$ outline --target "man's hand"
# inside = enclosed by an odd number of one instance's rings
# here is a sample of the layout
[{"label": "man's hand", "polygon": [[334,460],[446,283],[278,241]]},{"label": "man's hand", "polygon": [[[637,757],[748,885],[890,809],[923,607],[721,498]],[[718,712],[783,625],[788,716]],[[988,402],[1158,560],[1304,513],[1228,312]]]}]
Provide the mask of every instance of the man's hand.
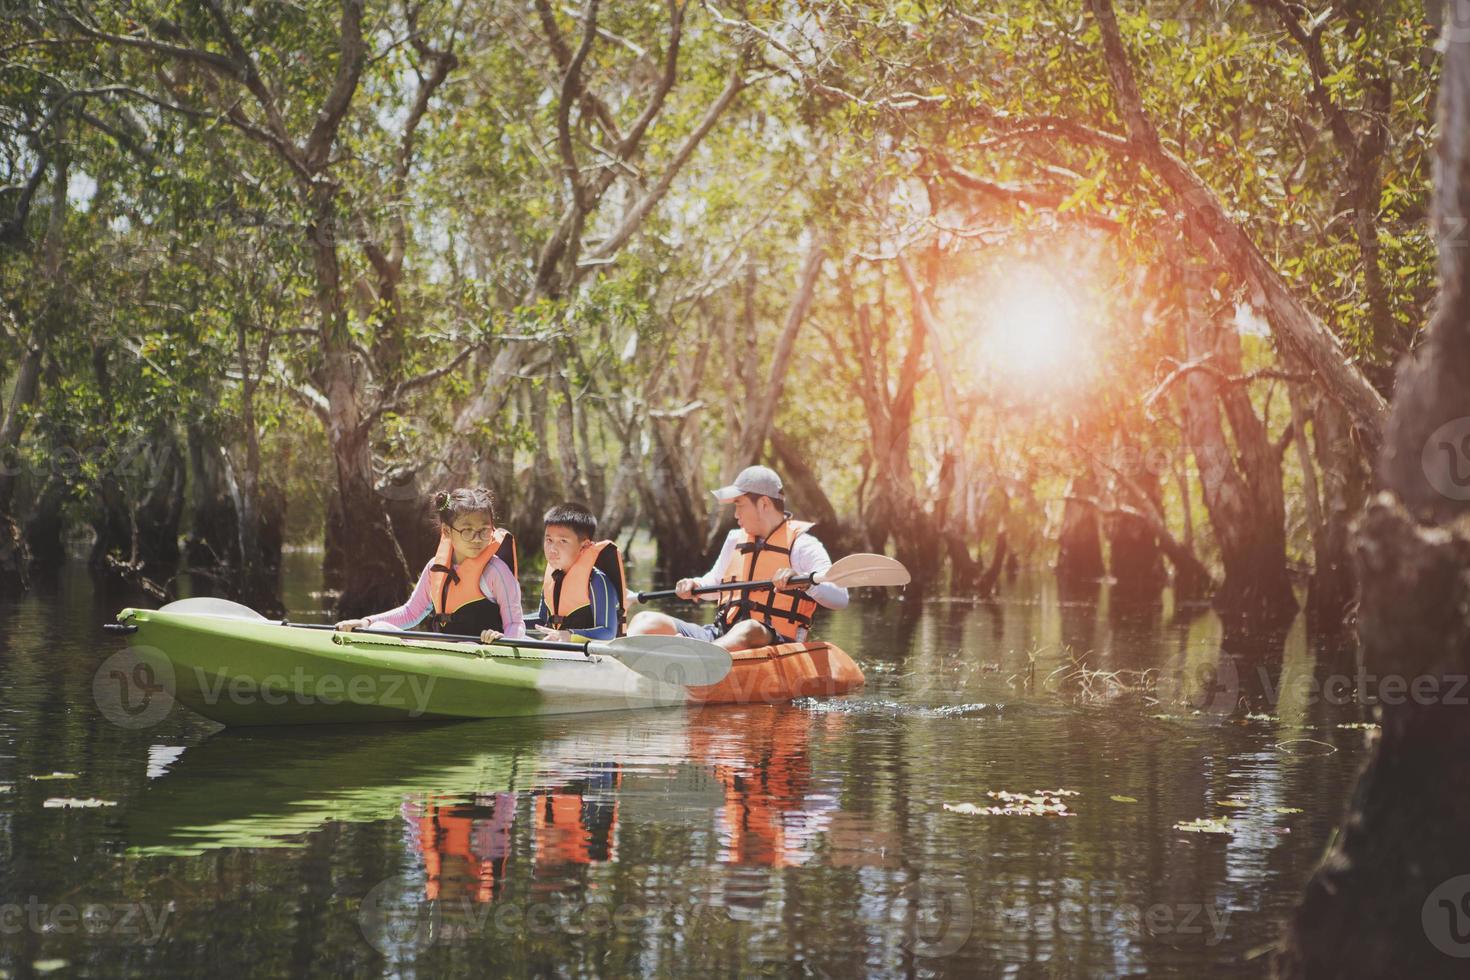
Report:
[{"label": "man's hand", "polygon": [[371,621],[365,618],[351,619],[341,621],[335,624],[335,630],[345,632],[351,632],[357,629],[365,629],[370,627]]},{"label": "man's hand", "polygon": [[504,636],[502,632],[491,629],[485,629],[480,635],[480,642],[483,644],[490,644]]},{"label": "man's hand", "polygon": [[686,578],[678,581],[675,586],[675,593],[680,599],[689,600],[693,598],[693,590],[698,587],[699,583],[696,579]]},{"label": "man's hand", "polygon": [[630,589],[625,589],[624,600],[624,608],[629,609],[638,604],[639,600],[638,593]]},{"label": "man's hand", "polygon": [[576,642],[582,639],[570,631],[553,629],[545,626],[537,626],[536,629],[541,634],[539,638],[544,640],[560,642]]},{"label": "man's hand", "polygon": [[795,570],[788,567],[778,571],[772,578],[776,591],[792,589],[806,591],[815,582],[804,578],[801,582],[791,583],[791,579],[796,576]]}]

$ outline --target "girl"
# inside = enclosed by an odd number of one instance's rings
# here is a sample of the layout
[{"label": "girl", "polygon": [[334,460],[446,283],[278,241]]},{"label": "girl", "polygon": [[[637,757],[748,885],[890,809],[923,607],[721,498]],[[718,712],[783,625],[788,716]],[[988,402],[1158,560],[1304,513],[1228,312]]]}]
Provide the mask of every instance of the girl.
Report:
[{"label": "girl", "polygon": [[336,629],[346,631],[367,627],[418,628],[437,632],[467,635],[525,637],[520,588],[516,578],[514,540],[505,530],[495,527],[493,495],[483,486],[436,492],[433,505],[441,536],[437,553],[423,569],[410,599],[398,608],[359,619],[345,620],[336,624]]}]

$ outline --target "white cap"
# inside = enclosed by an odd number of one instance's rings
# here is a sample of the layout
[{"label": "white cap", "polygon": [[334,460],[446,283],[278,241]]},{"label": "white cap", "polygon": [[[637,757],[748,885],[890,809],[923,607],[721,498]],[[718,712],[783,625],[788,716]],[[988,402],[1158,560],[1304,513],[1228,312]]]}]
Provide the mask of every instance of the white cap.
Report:
[{"label": "white cap", "polygon": [[731,485],[712,491],[717,500],[723,503],[728,503],[745,494],[755,494],[784,499],[783,484],[776,472],[767,467],[757,465],[748,467],[742,470]]}]

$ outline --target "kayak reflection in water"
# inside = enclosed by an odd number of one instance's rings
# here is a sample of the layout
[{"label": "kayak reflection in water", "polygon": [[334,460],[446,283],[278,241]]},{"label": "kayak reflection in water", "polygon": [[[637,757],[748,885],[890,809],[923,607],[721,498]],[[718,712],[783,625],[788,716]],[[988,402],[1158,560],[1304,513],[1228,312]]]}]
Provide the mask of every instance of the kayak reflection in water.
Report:
[{"label": "kayak reflection in water", "polygon": [[751,718],[741,726],[697,726],[691,730],[690,755],[709,763],[724,792],[724,803],[715,820],[721,846],[719,860],[728,864],[781,867],[805,864],[811,857],[814,838],[823,831],[838,805],[834,796],[811,793],[810,716],[800,712],[765,711],[766,719]]},{"label": "kayak reflection in water", "polygon": [[616,765],[601,767],[593,776],[552,789],[538,789],[529,793],[501,792],[477,797],[473,803],[440,801],[433,798],[404,804],[404,814],[417,829],[416,844],[424,860],[426,900],[469,898],[480,904],[498,900],[509,877],[514,851],[513,830],[521,800],[529,798],[535,878],[569,866],[587,865],[614,860],[617,817],[616,791],[621,779]]}]

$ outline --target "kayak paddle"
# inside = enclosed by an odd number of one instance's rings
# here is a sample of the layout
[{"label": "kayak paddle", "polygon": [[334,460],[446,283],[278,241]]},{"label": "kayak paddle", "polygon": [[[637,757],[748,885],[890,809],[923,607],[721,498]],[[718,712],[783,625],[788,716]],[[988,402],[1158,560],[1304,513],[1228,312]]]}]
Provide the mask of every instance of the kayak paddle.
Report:
[{"label": "kayak paddle", "polygon": [[[905,586],[911,581],[911,575],[901,562],[883,555],[871,554],[853,554],[838,560],[825,571],[811,575],[794,577],[789,581],[791,585],[812,584],[832,584],[840,587]],[[693,589],[690,595],[700,595],[731,591],[772,588],[773,584],[770,580],[727,583]],[[677,597],[677,590],[642,591],[636,594],[639,601]]]},{"label": "kayak paddle", "polygon": [[[494,641],[493,645],[526,649],[554,650],[606,656],[619,661],[640,674],[660,682],[688,686],[703,686],[718,683],[730,672],[732,661],[729,652],[713,643],[688,637],[659,635],[623,636],[609,641],[591,640],[570,642],[504,637]],[[233,601],[211,597],[180,599],[161,607],[158,611],[274,623],[284,627],[338,632],[333,625],[269,621],[255,610]],[[345,636],[365,635],[403,640],[417,639],[483,645],[478,636],[404,630],[368,628],[341,633]]]}]

